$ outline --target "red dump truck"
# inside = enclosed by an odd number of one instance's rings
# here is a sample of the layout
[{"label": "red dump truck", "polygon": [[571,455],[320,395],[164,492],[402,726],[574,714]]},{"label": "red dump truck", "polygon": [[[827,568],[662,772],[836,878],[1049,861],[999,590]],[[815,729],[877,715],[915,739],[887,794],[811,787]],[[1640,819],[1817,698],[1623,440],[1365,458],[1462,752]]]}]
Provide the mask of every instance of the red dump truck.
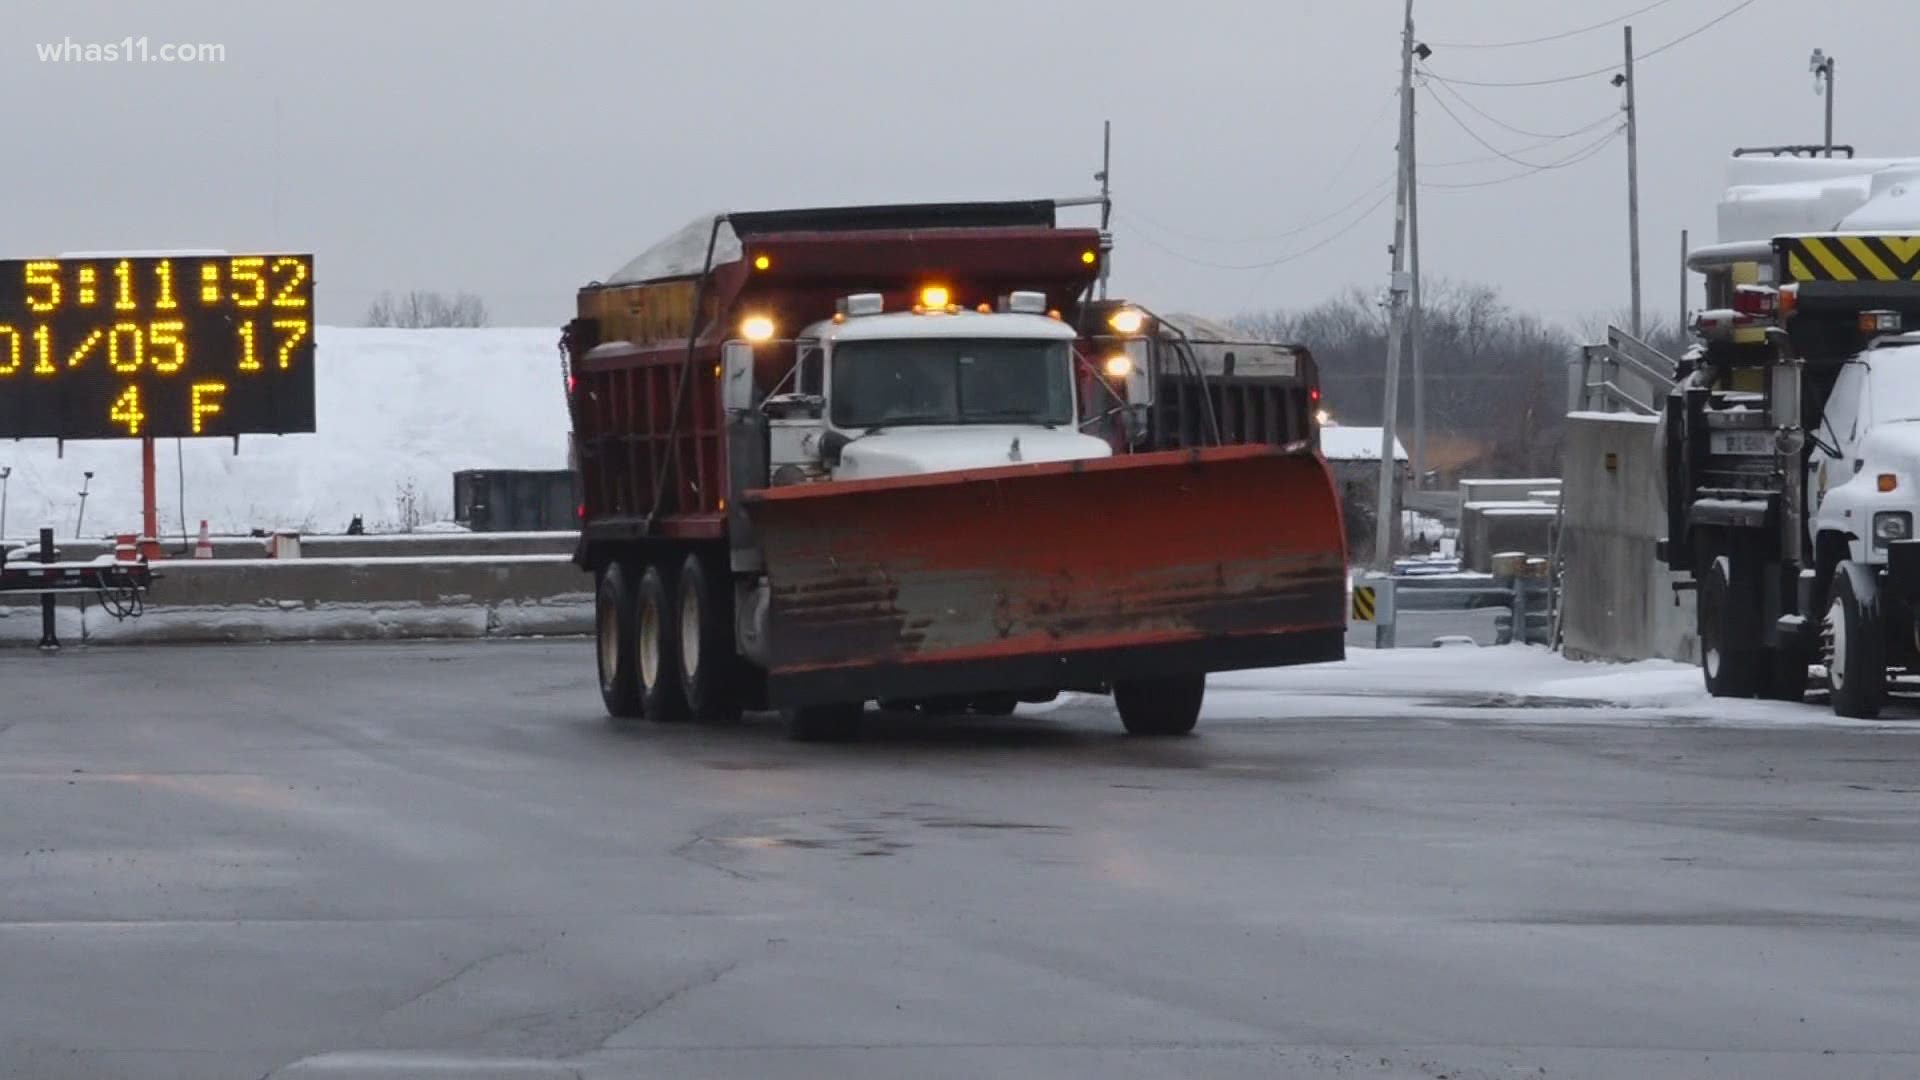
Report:
[{"label": "red dump truck", "polygon": [[1316,374],[1306,350],[1233,340],[1119,301],[1090,300],[1106,254],[1101,231],[1059,226],[1051,201],[862,207],[726,214],[702,219],[582,290],[562,341],[582,507],[577,562],[596,576],[598,671],[604,704],[615,721],[729,717],[744,708],[780,708],[796,739],[839,739],[856,733],[866,704],[999,713],[1067,691],[1110,693],[1128,733],[1185,734],[1196,724],[1208,672],[1337,659],[1344,655],[1345,555],[1335,491],[1315,447]]}]

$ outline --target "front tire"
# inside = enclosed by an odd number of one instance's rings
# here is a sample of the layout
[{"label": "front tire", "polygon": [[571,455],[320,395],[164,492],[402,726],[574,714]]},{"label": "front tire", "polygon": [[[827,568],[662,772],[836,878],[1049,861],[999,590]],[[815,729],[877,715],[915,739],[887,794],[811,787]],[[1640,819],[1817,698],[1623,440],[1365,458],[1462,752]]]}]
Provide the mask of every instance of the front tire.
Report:
[{"label": "front tire", "polygon": [[1828,643],[1828,664],[1832,710],[1839,716],[1869,720],[1878,716],[1885,701],[1887,684],[1884,645],[1884,634],[1876,586],[1870,570],[1846,561],[1835,568],[1824,632]]},{"label": "front tire", "polygon": [[671,583],[660,564],[649,565],[641,579],[637,592],[634,651],[643,715],[657,722],[679,722],[687,719],[688,711],[675,655],[678,651],[678,627]]},{"label": "front tire", "polygon": [[623,564],[614,561],[603,569],[596,590],[596,654],[600,689],[604,706],[615,728],[626,728],[644,714],[637,673],[635,641],[636,595],[629,569]]},{"label": "front tire", "polygon": [[1128,735],[1154,737],[1184,736],[1191,733],[1196,725],[1204,698],[1205,674],[1193,674],[1152,679],[1117,682],[1113,689],[1113,699]]},{"label": "front tire", "polygon": [[1751,606],[1752,591],[1738,591],[1734,582],[1735,572],[1731,557],[1721,554],[1712,560],[1698,593],[1697,622],[1700,637],[1701,663],[1707,689],[1714,697],[1752,697],[1760,686],[1763,673],[1764,651],[1730,645],[1743,634],[1742,618]]},{"label": "front tire", "polygon": [[733,639],[733,617],[729,583],[698,555],[689,555],[680,567],[677,608],[678,618],[676,659],[682,689],[691,713],[700,720],[712,722],[737,721],[742,711],[743,674]]}]

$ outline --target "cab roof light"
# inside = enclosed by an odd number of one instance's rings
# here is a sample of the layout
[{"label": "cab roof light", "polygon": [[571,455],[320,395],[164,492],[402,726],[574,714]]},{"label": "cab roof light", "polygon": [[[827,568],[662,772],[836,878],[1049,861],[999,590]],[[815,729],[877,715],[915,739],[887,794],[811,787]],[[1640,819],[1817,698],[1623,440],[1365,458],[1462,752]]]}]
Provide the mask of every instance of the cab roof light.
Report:
[{"label": "cab roof light", "polygon": [[1898,479],[1896,474],[1890,473],[1879,473],[1877,477],[1877,490],[1883,493],[1895,491],[1898,486]]},{"label": "cab roof light", "polygon": [[920,291],[920,305],[929,310],[943,310],[947,308],[951,300],[951,291],[944,285],[926,285]]},{"label": "cab roof light", "polygon": [[1903,331],[1903,320],[1900,312],[1891,310],[1868,310],[1860,313],[1858,317],[1858,327],[1862,333],[1871,335],[1898,334]]},{"label": "cab roof light", "polygon": [[1044,314],[1047,310],[1047,298],[1044,292],[1029,290],[1016,290],[1002,296],[1000,306],[1002,311],[1012,313],[1035,314]]},{"label": "cab roof light", "polygon": [[884,299],[882,294],[877,292],[851,294],[840,298],[836,304],[836,315],[848,317],[856,317],[881,314],[884,309]]}]

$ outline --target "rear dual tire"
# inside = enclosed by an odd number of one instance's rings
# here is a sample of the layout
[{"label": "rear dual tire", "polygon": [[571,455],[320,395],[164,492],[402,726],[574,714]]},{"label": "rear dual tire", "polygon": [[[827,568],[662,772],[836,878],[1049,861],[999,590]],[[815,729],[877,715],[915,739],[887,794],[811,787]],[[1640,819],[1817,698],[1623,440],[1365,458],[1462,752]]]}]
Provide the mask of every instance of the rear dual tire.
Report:
[{"label": "rear dual tire", "polygon": [[612,562],[603,570],[596,588],[596,655],[601,697],[612,724],[617,728],[628,728],[643,715],[636,660],[635,641],[635,619],[637,611],[634,584],[627,565]]},{"label": "rear dual tire", "polygon": [[678,563],[655,562],[641,569],[633,562],[612,562],[602,571],[596,591],[596,654],[602,701],[615,727],[626,728],[641,717],[662,723],[681,722],[695,716],[704,720],[723,721],[739,718],[746,673],[734,647],[731,598],[726,578],[695,554]]}]

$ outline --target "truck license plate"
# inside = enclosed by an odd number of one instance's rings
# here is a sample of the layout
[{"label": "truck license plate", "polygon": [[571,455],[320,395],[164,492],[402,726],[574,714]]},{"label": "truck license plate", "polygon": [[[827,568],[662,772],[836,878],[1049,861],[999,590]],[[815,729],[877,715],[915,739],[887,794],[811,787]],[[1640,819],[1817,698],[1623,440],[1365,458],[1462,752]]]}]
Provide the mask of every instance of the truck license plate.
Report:
[{"label": "truck license plate", "polygon": [[1772,431],[1718,431],[1710,433],[1710,453],[1718,455],[1771,455],[1775,449],[1775,441]]}]

